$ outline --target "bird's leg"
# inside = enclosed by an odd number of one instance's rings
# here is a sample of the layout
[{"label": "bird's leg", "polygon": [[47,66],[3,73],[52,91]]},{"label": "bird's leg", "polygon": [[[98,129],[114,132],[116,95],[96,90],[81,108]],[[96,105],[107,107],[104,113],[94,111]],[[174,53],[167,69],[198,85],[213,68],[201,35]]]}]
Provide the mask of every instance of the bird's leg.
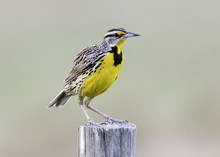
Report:
[{"label": "bird's leg", "polygon": [[113,122],[120,123],[124,123],[129,121],[125,120],[119,120],[112,118],[109,116],[99,111],[90,105],[91,100],[95,97],[91,97],[89,98],[85,101],[85,103],[86,107],[91,110],[95,112],[105,118],[105,122],[104,123],[106,122],[111,123],[115,123]]},{"label": "bird's leg", "polygon": [[112,118],[109,116],[99,111],[90,105],[88,106],[86,105],[89,109],[99,114],[100,115],[105,118],[105,122],[103,123],[107,122],[108,123],[115,123],[113,122],[118,123],[125,123],[129,121],[125,120],[120,120]]},{"label": "bird's leg", "polygon": [[80,96],[79,97],[78,103],[86,116],[87,119],[90,124],[96,124],[89,116],[84,108],[83,103],[83,101],[84,97]]}]

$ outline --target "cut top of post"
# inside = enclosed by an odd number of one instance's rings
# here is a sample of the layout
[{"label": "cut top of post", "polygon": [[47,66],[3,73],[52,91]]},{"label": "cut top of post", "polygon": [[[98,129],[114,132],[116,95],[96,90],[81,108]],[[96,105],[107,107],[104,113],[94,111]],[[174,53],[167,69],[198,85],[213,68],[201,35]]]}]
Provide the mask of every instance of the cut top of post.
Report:
[{"label": "cut top of post", "polygon": [[111,129],[118,129],[122,128],[125,129],[127,128],[132,129],[136,129],[136,125],[133,124],[129,122],[124,122],[126,123],[100,123],[95,125],[91,124],[86,124],[83,126],[79,126],[82,127],[97,128],[106,130]]}]

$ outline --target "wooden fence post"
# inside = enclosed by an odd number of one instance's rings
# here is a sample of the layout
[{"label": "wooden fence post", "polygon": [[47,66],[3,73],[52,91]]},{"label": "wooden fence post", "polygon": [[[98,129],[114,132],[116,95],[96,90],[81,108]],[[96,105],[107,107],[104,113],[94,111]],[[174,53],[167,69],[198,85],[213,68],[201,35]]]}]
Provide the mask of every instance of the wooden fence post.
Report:
[{"label": "wooden fence post", "polygon": [[117,123],[107,124],[89,125],[79,126],[78,129],[78,157],[135,157],[136,139],[136,127],[135,125],[128,122],[129,123]]}]

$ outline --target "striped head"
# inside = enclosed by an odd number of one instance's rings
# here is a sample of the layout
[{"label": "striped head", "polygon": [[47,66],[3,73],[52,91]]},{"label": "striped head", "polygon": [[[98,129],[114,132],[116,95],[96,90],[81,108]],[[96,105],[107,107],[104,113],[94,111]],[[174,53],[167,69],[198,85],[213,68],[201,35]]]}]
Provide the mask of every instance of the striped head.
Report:
[{"label": "striped head", "polygon": [[126,31],[124,28],[118,28],[116,29],[112,29],[108,31],[105,35],[103,40],[110,46],[108,47],[112,47],[119,46],[121,47],[125,40],[129,37],[140,36],[139,34],[134,33]]}]

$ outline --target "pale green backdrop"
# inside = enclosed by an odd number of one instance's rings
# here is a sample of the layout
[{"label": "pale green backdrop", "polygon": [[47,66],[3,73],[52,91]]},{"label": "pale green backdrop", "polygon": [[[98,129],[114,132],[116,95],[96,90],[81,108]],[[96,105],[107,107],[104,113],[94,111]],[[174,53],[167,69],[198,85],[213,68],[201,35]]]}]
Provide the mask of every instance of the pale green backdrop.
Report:
[{"label": "pale green backdrop", "polygon": [[[86,119],[77,103],[77,97],[72,98],[63,108],[55,109],[46,109],[47,105],[62,88],[64,78],[72,68],[74,59],[79,51],[86,47],[100,42],[107,30],[117,27],[123,27],[130,31],[140,34],[141,37],[128,39],[123,46],[123,52],[125,56],[125,62],[119,77],[109,90],[95,99],[92,103],[96,108],[118,119],[125,119],[136,124],[138,129],[136,157],[220,157],[220,151],[220,28],[220,1],[214,0],[113,0],[106,1],[102,0],[80,1],[68,0],[0,0],[0,6],[0,120],[0,157],[72,157],[77,156],[77,126],[87,123]],[[88,113],[98,122],[104,119],[89,111]]]}]

